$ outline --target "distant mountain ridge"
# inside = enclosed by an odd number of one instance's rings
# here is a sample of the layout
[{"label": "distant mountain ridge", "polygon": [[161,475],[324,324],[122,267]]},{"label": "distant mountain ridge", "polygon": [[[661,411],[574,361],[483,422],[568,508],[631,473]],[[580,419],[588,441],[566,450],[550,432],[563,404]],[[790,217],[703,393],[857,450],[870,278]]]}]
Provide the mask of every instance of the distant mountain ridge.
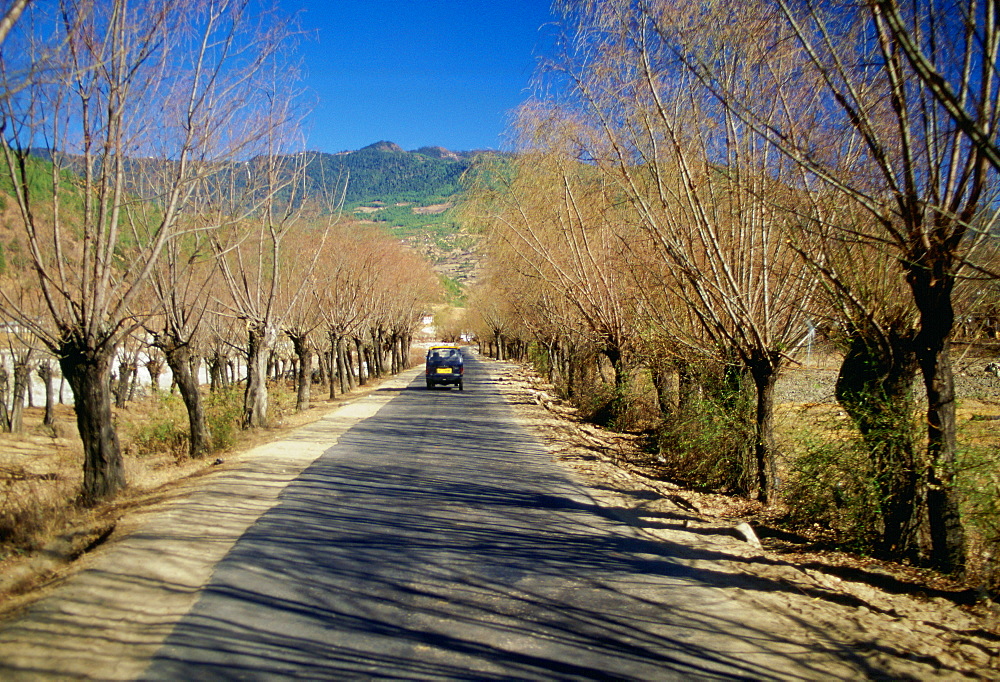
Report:
[{"label": "distant mountain ridge", "polygon": [[394,200],[419,202],[449,198],[461,191],[461,177],[485,150],[465,151],[454,151],[438,146],[427,146],[407,152],[391,141],[379,141],[355,151],[332,154],[324,152],[309,152],[306,170],[309,185],[306,192],[338,193],[346,177],[347,183],[345,199],[346,204]]},{"label": "distant mountain ridge", "polygon": [[[453,290],[458,291],[478,276],[479,260],[474,251],[478,238],[462,228],[451,208],[460,201],[464,176],[482,154],[493,153],[488,150],[454,151],[438,146],[426,146],[409,152],[388,141],[379,141],[355,151],[335,153],[303,152],[282,157],[290,172],[305,165],[306,185],[304,193],[282,192],[277,197],[305,203],[315,198],[321,206],[344,195],[344,213],[354,219],[379,224],[428,258]],[[143,179],[147,174],[162,175],[164,167],[175,162],[149,158],[136,158],[125,161],[126,173],[135,178],[130,189],[139,196],[155,201],[159,198],[156,188],[143,186]],[[232,184],[238,189],[248,176],[245,167],[264,162],[261,157],[242,162],[236,162],[220,168],[215,180],[221,188]],[[45,161],[57,159],[69,174],[82,172],[82,158],[36,147],[30,151],[32,155]]]},{"label": "distant mountain ridge", "polygon": [[[393,201],[431,202],[448,199],[461,191],[461,178],[478,157],[489,150],[453,151],[440,146],[426,146],[408,152],[393,142],[382,140],[354,151],[334,153],[315,151],[305,152],[307,182],[306,195],[330,197],[344,194],[344,180],[348,181],[344,201],[349,205],[377,201]],[[74,155],[55,154],[49,149],[38,148],[30,150],[32,155],[50,162],[55,155],[61,156],[68,169],[79,172],[81,158]],[[127,162],[127,166],[137,165],[151,167],[170,162],[148,158],[137,158]],[[290,166],[301,163],[303,152],[286,157]],[[136,187],[140,194],[145,194],[140,187]],[[249,163],[254,164],[258,159],[251,159]]]}]

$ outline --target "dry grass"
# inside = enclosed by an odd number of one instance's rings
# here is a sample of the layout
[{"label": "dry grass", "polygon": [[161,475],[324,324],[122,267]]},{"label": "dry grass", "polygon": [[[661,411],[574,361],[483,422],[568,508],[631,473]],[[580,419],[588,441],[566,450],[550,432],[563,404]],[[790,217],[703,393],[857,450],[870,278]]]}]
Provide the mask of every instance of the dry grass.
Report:
[{"label": "dry grass", "polygon": [[[963,513],[967,534],[967,556],[966,575],[969,583],[992,594],[1000,594],[1000,454],[1000,392],[992,392],[980,381],[963,391],[963,381],[959,381],[956,414],[958,429],[959,456],[955,476],[963,501]],[[786,473],[812,448],[826,447],[832,452],[848,453],[858,437],[850,419],[833,399],[831,382],[829,387],[830,399],[812,403],[786,403],[778,406],[776,417],[776,434]],[[862,519],[863,514],[853,519],[846,503],[839,509],[829,508],[830,514],[842,513],[843,528],[820,524],[835,542],[844,542],[849,547],[861,537],[850,535],[860,529],[846,527]],[[921,440],[926,431],[920,422],[922,415],[918,405],[914,430]],[[850,486],[849,476],[851,472],[848,465],[845,488]],[[863,504],[865,499],[855,498],[855,504]],[[796,369],[788,373],[794,378]]]},{"label": "dry grass", "polygon": [[55,428],[42,427],[42,408],[26,408],[24,417],[25,432],[21,434],[0,433],[0,560],[15,554],[34,551],[40,548],[55,530],[64,523],[69,513],[67,501],[73,497],[80,484],[82,448],[76,433],[72,408],[59,406]]}]

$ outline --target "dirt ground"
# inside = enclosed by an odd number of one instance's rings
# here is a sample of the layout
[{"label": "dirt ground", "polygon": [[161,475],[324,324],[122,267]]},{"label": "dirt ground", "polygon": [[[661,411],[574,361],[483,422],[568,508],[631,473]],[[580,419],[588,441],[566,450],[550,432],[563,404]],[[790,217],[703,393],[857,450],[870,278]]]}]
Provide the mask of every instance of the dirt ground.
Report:
[{"label": "dirt ground", "polygon": [[[574,410],[554,397],[551,388],[522,366],[492,362],[500,387],[522,422],[544,442],[554,457],[568,465],[602,505],[647,536],[688,543],[705,543],[718,555],[718,569],[768,588],[747,590],[741,595],[809,625],[802,632],[815,632],[817,625],[853,643],[857,654],[900,679],[1000,679],[1000,608],[969,587],[914,568],[831,551],[817,551],[799,537],[776,530],[768,531],[754,502],[689,490],[653,477],[636,464],[639,444],[636,436],[611,433],[577,420]],[[129,476],[142,481],[112,506],[52,521],[51,539],[40,551],[9,556],[0,561],[0,618],[9,618],[73,573],[77,557],[99,550],[133,528],[152,506],[160,505],[198,485],[199,477],[213,468],[230,466],[250,447],[282,436],[289,429],[313,421],[343,403],[321,401],[306,413],[287,417],[278,428],[262,431],[215,459],[178,465],[175,457],[145,458]],[[33,425],[41,416],[29,410],[29,435],[0,437],[0,454],[1,504],[8,503],[18,494],[63,494],[78,484],[79,446],[66,409],[53,433]]]}]

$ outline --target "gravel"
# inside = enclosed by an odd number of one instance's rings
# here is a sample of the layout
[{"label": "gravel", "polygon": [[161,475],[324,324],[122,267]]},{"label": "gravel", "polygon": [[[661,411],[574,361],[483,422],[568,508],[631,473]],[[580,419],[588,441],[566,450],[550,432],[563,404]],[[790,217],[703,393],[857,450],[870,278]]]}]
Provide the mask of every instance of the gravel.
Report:
[{"label": "gravel", "polygon": [[[837,360],[832,358],[823,362],[823,366],[806,366],[789,368],[780,376],[776,385],[776,403],[809,404],[836,403],[834,392],[838,371]],[[987,366],[993,362],[989,359],[972,359],[956,362],[955,373],[956,394],[959,400],[971,400],[1000,405],[1000,378],[986,370]],[[922,382],[919,378],[915,384],[915,395],[923,395]]]}]

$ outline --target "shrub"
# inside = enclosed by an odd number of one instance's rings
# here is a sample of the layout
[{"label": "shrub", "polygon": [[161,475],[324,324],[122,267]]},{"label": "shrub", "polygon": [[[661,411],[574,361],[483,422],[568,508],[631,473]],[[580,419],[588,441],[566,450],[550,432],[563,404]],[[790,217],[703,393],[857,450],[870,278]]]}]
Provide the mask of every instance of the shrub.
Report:
[{"label": "shrub", "polygon": [[170,454],[180,458],[187,454],[189,438],[185,425],[179,425],[172,417],[165,420],[153,422],[138,428],[131,436],[131,454],[139,457],[162,453]]},{"label": "shrub", "polygon": [[188,451],[187,417],[183,403],[179,396],[168,394],[160,394],[142,403],[148,407],[147,411],[135,410],[122,414],[121,435],[124,452],[135,457],[143,457],[158,454],[170,454],[178,458],[185,456]]},{"label": "shrub", "polygon": [[969,538],[967,573],[993,595],[1000,593],[1000,463],[993,447],[976,444],[960,449],[957,465],[956,479],[963,498],[962,512]]},{"label": "shrub", "polygon": [[[294,412],[297,398],[296,391],[287,383],[282,382],[269,385],[269,394],[268,423],[277,426],[281,426],[286,416]],[[423,358],[422,353],[417,353],[421,361]],[[409,358],[412,367],[415,364],[411,358]]]},{"label": "shrub", "polygon": [[752,482],[753,442],[753,422],[749,421],[743,398],[731,395],[724,396],[708,394],[692,398],[662,422],[657,439],[662,468],[669,476],[697,486],[721,491],[744,493],[749,490]]},{"label": "shrub", "polygon": [[624,406],[625,396],[619,394],[612,385],[604,384],[597,384],[589,386],[586,391],[579,391],[574,401],[581,418],[600,426],[612,428],[616,428],[615,417]]},{"label": "shrub", "polygon": [[240,429],[240,423],[243,407],[243,385],[223,386],[208,394],[205,403],[205,419],[212,438],[211,451],[221,450],[232,446],[235,442]]},{"label": "shrub", "polygon": [[787,480],[782,493],[789,502],[789,510],[786,520],[794,526],[805,528],[817,524],[833,532],[837,542],[847,549],[867,554],[877,546],[880,538],[880,500],[870,456],[861,437],[844,421],[831,420],[827,424],[820,420],[821,431],[805,430],[797,432],[795,452],[788,462]]}]

